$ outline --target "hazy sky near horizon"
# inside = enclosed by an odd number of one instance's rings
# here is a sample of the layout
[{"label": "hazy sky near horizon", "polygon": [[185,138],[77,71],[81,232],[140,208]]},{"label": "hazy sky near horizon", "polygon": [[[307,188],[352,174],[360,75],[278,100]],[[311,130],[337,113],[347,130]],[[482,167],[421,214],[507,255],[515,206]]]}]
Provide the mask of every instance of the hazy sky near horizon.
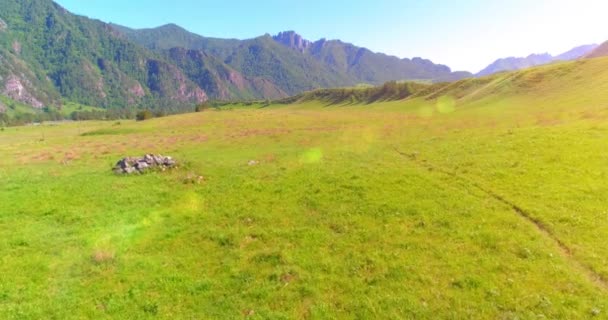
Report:
[{"label": "hazy sky near horizon", "polygon": [[292,29],[311,41],[322,38],[338,39],[379,52],[395,55],[402,58],[423,57],[449,66],[453,69],[477,72],[498,58],[510,56],[526,56],[532,53],[545,53],[558,54],[579,45],[608,41],[608,27],[604,17],[608,4],[605,0],[431,0],[377,0],[373,1],[325,0],[292,1],[278,0],[234,0],[230,1],[184,0],[55,0],[71,12],[108,22],[112,22],[134,28],[148,28],[170,23],[174,23],[202,36],[243,39],[255,37],[266,33],[273,34]]}]

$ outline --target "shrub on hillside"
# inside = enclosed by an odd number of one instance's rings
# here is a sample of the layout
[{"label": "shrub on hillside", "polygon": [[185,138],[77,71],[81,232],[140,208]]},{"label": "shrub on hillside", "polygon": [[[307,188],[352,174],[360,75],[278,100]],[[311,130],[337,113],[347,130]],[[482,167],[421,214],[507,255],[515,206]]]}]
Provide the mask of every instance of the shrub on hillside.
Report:
[{"label": "shrub on hillside", "polygon": [[158,118],[167,116],[167,114],[164,110],[160,109],[162,110],[159,110],[155,112],[154,113],[154,117],[157,117]]},{"label": "shrub on hillside", "polygon": [[142,121],[154,118],[154,114],[149,110],[143,110],[136,113],[136,120],[138,121]]},{"label": "shrub on hillside", "polygon": [[211,108],[211,106],[208,102],[204,102],[204,103],[199,104],[195,106],[195,112],[201,112],[207,110]]},{"label": "shrub on hillside", "polygon": [[9,124],[9,120],[10,120],[7,114],[5,113],[1,113],[0,111],[0,127],[2,127],[3,129],[4,126]]}]

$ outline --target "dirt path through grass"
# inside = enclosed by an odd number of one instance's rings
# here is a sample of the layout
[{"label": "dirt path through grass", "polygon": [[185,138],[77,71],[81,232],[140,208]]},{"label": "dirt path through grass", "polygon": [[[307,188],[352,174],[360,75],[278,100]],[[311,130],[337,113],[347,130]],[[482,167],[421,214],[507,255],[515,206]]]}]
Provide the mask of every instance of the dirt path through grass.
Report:
[{"label": "dirt path through grass", "polygon": [[533,225],[537,231],[547,238],[554,242],[561,256],[569,262],[572,267],[586,276],[591,282],[604,291],[608,291],[608,280],[589,266],[579,261],[574,257],[572,249],[565,243],[542,221],[534,217],[531,213],[487,187],[467,177],[434,165],[425,160],[420,160],[415,153],[408,154],[394,147],[394,150],[401,156],[411,162],[430,171],[435,171],[461,181],[481,191],[490,197],[509,207],[523,219]]}]

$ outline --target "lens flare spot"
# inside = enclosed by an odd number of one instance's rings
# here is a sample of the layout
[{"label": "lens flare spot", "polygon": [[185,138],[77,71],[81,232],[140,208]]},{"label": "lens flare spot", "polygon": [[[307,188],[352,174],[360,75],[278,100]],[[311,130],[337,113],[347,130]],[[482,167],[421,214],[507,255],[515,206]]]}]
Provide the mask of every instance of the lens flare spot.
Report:
[{"label": "lens flare spot", "polygon": [[317,163],[321,161],[322,161],[323,155],[323,151],[319,148],[313,148],[308,150],[302,155],[301,160],[304,163]]},{"label": "lens flare spot", "polygon": [[455,99],[449,96],[442,96],[437,100],[436,107],[438,112],[444,114],[450,113],[455,111],[455,107],[456,103]]}]

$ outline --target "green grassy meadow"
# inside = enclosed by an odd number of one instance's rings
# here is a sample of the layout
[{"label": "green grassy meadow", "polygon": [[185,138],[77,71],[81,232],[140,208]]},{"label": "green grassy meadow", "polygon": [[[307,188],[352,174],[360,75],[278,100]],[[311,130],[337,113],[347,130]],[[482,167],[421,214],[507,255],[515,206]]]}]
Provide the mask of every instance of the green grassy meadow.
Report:
[{"label": "green grassy meadow", "polygon": [[[0,314],[2,319],[170,319],[602,319],[608,317],[608,184],[608,58],[553,65],[450,84],[433,85],[432,90],[402,101],[332,105],[319,100],[267,106],[241,106],[137,122],[85,122],[6,128],[0,132]],[[148,153],[171,155],[182,164],[172,171],[134,176],[115,176],[110,169],[121,157]],[[201,184],[191,177],[204,176]]]}]

